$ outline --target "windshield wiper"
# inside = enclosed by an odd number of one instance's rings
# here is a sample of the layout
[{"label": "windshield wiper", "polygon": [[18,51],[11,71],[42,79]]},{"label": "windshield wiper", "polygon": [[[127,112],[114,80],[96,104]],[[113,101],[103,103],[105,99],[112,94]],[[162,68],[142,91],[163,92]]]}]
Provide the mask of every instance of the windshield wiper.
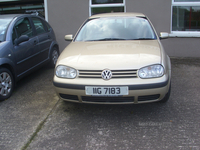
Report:
[{"label": "windshield wiper", "polygon": [[135,40],[156,40],[153,38],[138,38],[136,39],[132,39]]},{"label": "windshield wiper", "polygon": [[127,39],[117,38],[102,38],[104,39],[91,40],[87,40],[90,41],[108,41],[121,40],[125,40]]},{"label": "windshield wiper", "polygon": [[109,41],[122,40],[156,40],[153,38],[144,38],[130,39],[116,38],[105,38],[101,39],[89,40],[86,41]]}]

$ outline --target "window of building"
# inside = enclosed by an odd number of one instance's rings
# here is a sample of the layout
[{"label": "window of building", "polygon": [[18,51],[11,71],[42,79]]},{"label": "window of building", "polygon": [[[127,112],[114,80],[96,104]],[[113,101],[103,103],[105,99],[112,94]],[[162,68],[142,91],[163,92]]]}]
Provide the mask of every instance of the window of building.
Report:
[{"label": "window of building", "polygon": [[0,0],[0,14],[24,14],[24,13],[28,14],[37,13],[42,17],[44,17],[44,0]]},{"label": "window of building", "polygon": [[172,18],[171,31],[172,35],[179,36],[186,36],[190,37],[200,36],[200,0],[172,0]]},{"label": "window of building", "polygon": [[102,13],[115,12],[126,12],[126,9],[125,0],[90,0],[89,2],[90,8],[89,12],[91,14],[89,14],[90,16],[96,14]]}]

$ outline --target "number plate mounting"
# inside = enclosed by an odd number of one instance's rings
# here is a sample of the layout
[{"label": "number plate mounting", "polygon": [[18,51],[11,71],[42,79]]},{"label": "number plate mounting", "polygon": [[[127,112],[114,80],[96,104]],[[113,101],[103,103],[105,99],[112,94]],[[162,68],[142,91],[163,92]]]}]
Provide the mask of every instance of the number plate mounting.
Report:
[{"label": "number plate mounting", "polygon": [[85,91],[86,95],[99,96],[117,96],[128,95],[129,93],[128,86],[120,86],[110,87],[94,86],[85,86]]}]

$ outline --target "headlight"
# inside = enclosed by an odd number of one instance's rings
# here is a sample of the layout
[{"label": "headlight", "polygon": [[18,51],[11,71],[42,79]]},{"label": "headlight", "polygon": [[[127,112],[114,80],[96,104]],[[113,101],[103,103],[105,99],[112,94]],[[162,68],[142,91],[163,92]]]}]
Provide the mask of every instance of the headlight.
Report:
[{"label": "headlight", "polygon": [[140,69],[138,73],[140,78],[154,78],[163,76],[164,72],[164,69],[162,65],[151,65],[153,66],[148,66]]},{"label": "headlight", "polygon": [[71,79],[76,77],[77,75],[77,71],[74,69],[70,67],[60,65],[60,67],[59,65],[56,69],[56,76],[62,78],[71,78]]}]

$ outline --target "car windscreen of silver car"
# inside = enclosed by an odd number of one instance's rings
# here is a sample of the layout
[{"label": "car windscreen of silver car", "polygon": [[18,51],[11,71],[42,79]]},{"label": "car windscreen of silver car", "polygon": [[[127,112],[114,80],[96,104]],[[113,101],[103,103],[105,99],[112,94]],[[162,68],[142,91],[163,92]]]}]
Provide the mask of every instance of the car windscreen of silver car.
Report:
[{"label": "car windscreen of silver car", "polygon": [[115,17],[111,18],[99,18],[90,20],[86,23],[83,26],[79,32],[75,40],[76,41],[99,41],[118,40],[151,40],[156,39],[156,36],[149,22],[145,18],[131,17]]}]

